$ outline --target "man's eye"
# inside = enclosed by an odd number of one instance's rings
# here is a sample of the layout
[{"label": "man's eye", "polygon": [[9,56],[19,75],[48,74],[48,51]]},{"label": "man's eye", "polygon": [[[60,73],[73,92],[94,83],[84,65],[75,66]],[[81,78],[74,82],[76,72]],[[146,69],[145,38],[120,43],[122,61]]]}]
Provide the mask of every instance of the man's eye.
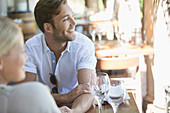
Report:
[{"label": "man's eye", "polygon": [[68,20],[68,18],[66,18],[62,21],[64,21]]}]

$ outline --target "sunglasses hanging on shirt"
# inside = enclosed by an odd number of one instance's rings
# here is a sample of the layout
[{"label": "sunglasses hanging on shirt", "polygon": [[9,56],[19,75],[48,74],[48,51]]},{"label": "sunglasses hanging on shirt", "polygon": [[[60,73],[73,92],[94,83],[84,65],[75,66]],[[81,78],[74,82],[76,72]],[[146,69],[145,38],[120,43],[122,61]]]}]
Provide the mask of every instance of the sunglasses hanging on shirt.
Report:
[{"label": "sunglasses hanging on shirt", "polygon": [[49,73],[50,77],[50,82],[55,85],[57,86],[55,87],[52,88],[52,93],[59,93],[57,82],[56,76],[53,74]]}]

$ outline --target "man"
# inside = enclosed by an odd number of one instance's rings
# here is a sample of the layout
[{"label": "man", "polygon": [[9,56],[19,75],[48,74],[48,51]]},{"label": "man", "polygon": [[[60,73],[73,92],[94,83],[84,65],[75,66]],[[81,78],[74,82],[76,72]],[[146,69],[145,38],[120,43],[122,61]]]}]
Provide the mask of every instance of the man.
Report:
[{"label": "man", "polygon": [[26,76],[26,81],[31,81],[36,79],[36,75],[38,75],[40,81],[45,84],[49,86],[52,92],[59,92],[52,94],[57,104],[68,104],[72,103],[72,112],[75,113],[86,112],[90,108],[93,98],[89,93],[87,84],[89,76],[95,69],[96,63],[95,53],[95,49],[93,44],[90,39],[83,35],[74,31],[76,24],[74,18],[73,19],[74,14],[72,10],[67,3],[67,0],[40,0],[36,5],[34,13],[36,22],[38,26],[43,33],[41,33],[28,40],[25,44],[25,51],[29,57],[25,64]]}]

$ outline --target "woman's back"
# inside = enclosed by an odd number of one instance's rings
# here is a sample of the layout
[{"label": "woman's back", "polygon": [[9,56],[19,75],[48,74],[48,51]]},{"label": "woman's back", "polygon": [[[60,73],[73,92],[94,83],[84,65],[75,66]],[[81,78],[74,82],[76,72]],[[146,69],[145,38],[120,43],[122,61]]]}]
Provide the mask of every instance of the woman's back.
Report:
[{"label": "woman's back", "polygon": [[49,89],[44,85],[40,83],[36,82],[26,82],[28,83],[23,83],[18,85],[12,86],[7,86],[0,84],[0,113],[61,113],[54,100],[50,93]]}]

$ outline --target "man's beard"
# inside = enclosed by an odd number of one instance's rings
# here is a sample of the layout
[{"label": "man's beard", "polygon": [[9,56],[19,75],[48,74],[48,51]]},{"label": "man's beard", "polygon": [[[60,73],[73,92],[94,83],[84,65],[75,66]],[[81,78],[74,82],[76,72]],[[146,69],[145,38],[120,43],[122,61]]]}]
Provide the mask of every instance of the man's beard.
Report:
[{"label": "man's beard", "polygon": [[60,42],[64,42],[73,41],[75,38],[76,37],[74,33],[74,35],[65,35],[64,32],[62,36],[58,36],[56,31],[53,35],[55,41]]}]

